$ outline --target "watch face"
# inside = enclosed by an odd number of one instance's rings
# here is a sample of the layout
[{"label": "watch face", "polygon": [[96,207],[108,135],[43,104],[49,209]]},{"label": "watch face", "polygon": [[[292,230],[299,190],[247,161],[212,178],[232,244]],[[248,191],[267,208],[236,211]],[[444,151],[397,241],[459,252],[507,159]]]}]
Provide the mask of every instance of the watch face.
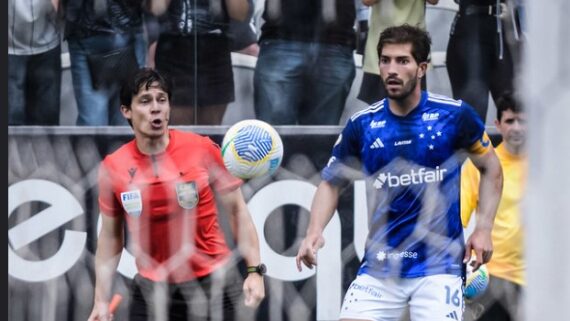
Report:
[{"label": "watch face", "polygon": [[258,266],[258,270],[260,274],[265,274],[267,270],[266,265],[262,263]]}]

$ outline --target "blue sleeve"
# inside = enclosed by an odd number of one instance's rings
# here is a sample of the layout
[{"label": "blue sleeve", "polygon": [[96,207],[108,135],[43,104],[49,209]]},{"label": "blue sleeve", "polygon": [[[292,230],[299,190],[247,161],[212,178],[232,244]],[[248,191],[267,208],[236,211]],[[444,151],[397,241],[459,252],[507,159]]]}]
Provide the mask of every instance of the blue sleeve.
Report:
[{"label": "blue sleeve", "polygon": [[457,125],[458,135],[456,145],[456,149],[471,149],[476,142],[482,140],[486,137],[484,124],[474,109],[470,105],[463,103],[459,109],[458,107],[458,112],[459,112]]},{"label": "blue sleeve", "polygon": [[332,154],[327,164],[321,173],[321,178],[326,181],[334,185],[342,185],[350,181],[351,177],[355,175],[350,174],[354,169],[353,165],[356,161],[360,161],[360,157],[361,141],[359,133],[360,131],[357,123],[349,119],[345,127],[335,143],[333,147]]}]

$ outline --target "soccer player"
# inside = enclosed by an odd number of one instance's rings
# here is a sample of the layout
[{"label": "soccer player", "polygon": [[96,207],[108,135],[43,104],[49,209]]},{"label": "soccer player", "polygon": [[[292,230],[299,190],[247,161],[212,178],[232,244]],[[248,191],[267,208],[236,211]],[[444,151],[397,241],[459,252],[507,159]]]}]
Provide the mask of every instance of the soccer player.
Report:
[{"label": "soccer player", "polygon": [[[356,278],[346,292],[340,315],[340,320],[398,320],[408,306],[412,321],[461,320],[463,308],[462,287],[465,265],[474,249],[476,259],[471,264],[476,268],[490,260],[492,253],[491,231],[502,185],[502,174],[500,165],[482,123],[472,108],[463,102],[420,90],[420,81],[426,72],[431,41],[428,33],[416,27],[404,25],[385,29],[381,34],[378,46],[380,72],[388,97],[353,115],[348,121],[333,148],[332,156],[321,174],[323,180],[319,185],[312,203],[309,227],[297,255],[297,266],[300,271],[302,263],[311,268],[317,264],[317,250],[324,245],[323,232],[335,209],[340,191],[347,182],[355,176],[351,165],[357,162],[366,179],[369,214],[369,232],[361,265]],[[481,173],[480,194],[480,211],[477,227],[465,244],[463,237],[459,202],[460,170],[465,156],[469,157]]]},{"label": "soccer player", "polygon": [[[466,321],[476,320],[483,321],[505,321],[518,320],[517,316],[521,289],[525,284],[525,277],[524,244],[522,215],[520,206],[526,184],[527,160],[525,147],[526,137],[526,114],[513,96],[507,93],[497,99],[497,118],[495,122],[496,127],[503,139],[502,143],[497,146],[496,152],[502,166],[504,177],[504,187],[497,212],[492,233],[492,239],[494,246],[493,258],[487,265],[490,276],[490,283],[485,293],[467,304],[465,316]],[[461,184],[461,213],[463,225],[467,226],[474,211],[478,213],[479,194],[477,188],[479,181],[479,173],[470,161],[466,161],[462,169]]]},{"label": "soccer player", "polygon": [[[123,226],[127,224],[130,246],[136,259],[138,273],[133,281],[129,314],[129,320],[210,320],[213,313],[223,313],[225,320],[234,320],[243,290],[246,306],[256,307],[264,296],[263,266],[260,262],[258,237],[240,189],[241,180],[235,178],[224,168],[219,147],[209,138],[168,128],[171,92],[170,83],[157,72],[150,69],[142,69],[121,89],[121,112],[133,129],[135,138],[103,159],[99,173],[99,205],[102,216],[102,225],[95,258],[96,280],[94,306],[89,321],[112,319],[108,309],[112,281],[124,244]],[[232,254],[226,243],[219,222],[215,199],[219,199],[229,216],[229,221],[237,241],[238,248],[248,267],[248,275],[243,282],[240,274],[228,272]]]}]

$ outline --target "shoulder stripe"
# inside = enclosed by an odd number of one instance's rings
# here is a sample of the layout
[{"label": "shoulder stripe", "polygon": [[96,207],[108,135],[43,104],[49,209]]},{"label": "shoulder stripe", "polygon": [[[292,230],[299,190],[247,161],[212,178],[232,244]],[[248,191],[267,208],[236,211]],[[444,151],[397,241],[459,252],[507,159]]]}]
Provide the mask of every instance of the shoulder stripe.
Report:
[{"label": "shoulder stripe", "polygon": [[462,100],[456,100],[446,96],[435,94],[428,92],[428,100],[434,102],[450,105],[457,106],[461,106],[462,102]]},{"label": "shoulder stripe", "polygon": [[433,92],[428,92],[428,96],[431,97],[444,100],[455,101],[459,101],[444,95],[432,93]]},{"label": "shoulder stripe", "polygon": [[385,99],[382,100],[371,105],[367,108],[356,113],[351,116],[351,121],[353,121],[363,115],[376,112],[383,109]]}]

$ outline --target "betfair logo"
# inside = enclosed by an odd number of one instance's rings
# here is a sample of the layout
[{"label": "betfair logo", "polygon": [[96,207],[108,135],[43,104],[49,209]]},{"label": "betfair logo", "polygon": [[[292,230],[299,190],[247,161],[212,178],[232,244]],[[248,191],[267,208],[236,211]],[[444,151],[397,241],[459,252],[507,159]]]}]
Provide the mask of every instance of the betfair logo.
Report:
[{"label": "betfair logo", "polygon": [[447,172],[447,169],[440,169],[438,165],[434,170],[426,169],[428,168],[411,169],[409,173],[398,175],[394,175],[389,172],[387,173],[380,173],[372,185],[377,189],[381,189],[387,183],[389,187],[394,187],[414,185],[426,183],[438,182],[442,181],[444,177],[444,173]]}]

